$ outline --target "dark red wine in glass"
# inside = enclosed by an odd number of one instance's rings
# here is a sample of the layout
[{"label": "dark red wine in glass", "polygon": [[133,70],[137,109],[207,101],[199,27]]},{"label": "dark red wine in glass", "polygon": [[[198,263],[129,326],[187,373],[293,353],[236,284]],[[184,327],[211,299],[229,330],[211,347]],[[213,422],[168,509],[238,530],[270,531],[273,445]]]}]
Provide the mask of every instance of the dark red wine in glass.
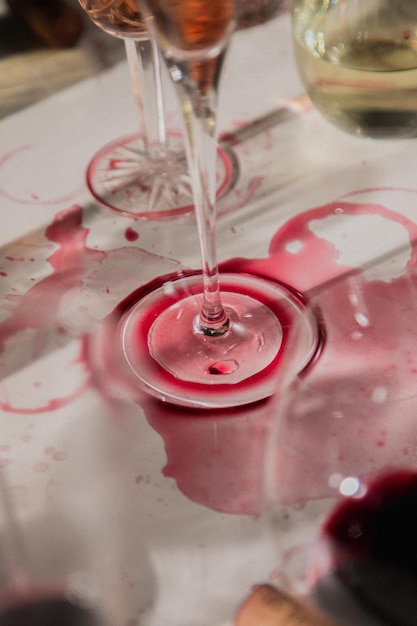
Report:
[{"label": "dark red wine in glass", "polygon": [[82,607],[73,604],[64,598],[51,598],[19,604],[4,608],[0,613],[0,626],[99,626],[99,620],[95,613]]},{"label": "dark red wine in glass", "polygon": [[328,572],[319,577],[314,594],[322,607],[335,613],[340,609],[338,605],[344,603],[343,614],[347,624],[353,623],[351,616],[361,611],[363,624],[368,618],[374,623],[401,626],[414,626],[417,621],[417,471],[406,469],[388,472],[365,485],[363,496],[345,498],[329,515],[322,528],[321,540],[328,554]]}]

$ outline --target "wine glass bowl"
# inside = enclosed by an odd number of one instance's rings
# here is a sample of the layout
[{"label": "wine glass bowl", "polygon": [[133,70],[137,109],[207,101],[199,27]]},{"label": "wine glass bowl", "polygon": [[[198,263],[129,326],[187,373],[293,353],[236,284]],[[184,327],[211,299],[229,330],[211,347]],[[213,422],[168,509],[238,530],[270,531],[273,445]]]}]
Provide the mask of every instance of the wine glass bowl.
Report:
[{"label": "wine glass bowl", "polygon": [[147,30],[142,18],[139,8],[134,0],[102,0],[100,3],[95,0],[78,0],[81,6],[96,25],[106,32],[116,37],[130,37],[137,38],[143,35],[147,37]]},{"label": "wine glass bowl", "polygon": [[407,0],[400,0],[394,3],[387,0],[356,2],[352,0],[335,0],[330,3],[323,0],[296,0],[293,4],[293,25],[296,59],[300,76],[313,103],[321,114],[333,124],[352,134],[377,138],[413,137],[417,136],[417,111],[415,105],[415,92],[417,84],[417,14],[414,3]]},{"label": "wine glass bowl", "polygon": [[152,13],[152,17],[161,47],[169,56],[177,59],[186,58],[190,61],[196,60],[200,62],[208,56],[216,58],[218,50],[222,48],[224,42],[234,27],[235,11],[235,4],[233,0],[225,0],[221,3],[217,2],[209,3],[199,1],[179,3],[169,2],[156,2],[150,0],[148,4],[149,9]]}]

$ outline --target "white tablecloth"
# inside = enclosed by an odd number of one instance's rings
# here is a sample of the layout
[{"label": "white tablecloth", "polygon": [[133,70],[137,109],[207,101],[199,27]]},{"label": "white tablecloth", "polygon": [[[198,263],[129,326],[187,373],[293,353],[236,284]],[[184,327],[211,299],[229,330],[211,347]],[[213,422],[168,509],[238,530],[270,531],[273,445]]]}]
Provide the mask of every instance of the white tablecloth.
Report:
[{"label": "white tablecloth", "polygon": [[[186,267],[200,266],[193,215],[165,220],[135,220],[104,211],[92,201],[85,184],[85,170],[91,156],[109,140],[136,131],[136,116],[125,62],[121,63],[0,121],[0,347],[0,463],[26,545],[25,568],[41,577],[69,575],[74,591],[85,590],[112,626],[224,626],[232,623],[236,608],[255,583],[278,580],[282,555],[299,542],[298,501],[331,497],[328,483],[320,490],[322,476],[347,475],[353,467],[331,456],[333,448],[323,444],[325,473],[299,496],[285,485],[285,467],[290,478],[297,474],[293,457],[282,468],[284,510],[278,543],[263,509],[265,452],[279,410],[276,400],[236,412],[216,415],[170,410],[150,403],[137,404],[98,373],[87,356],[86,338],[127,294],[153,278]],[[337,201],[376,203],[414,223],[417,217],[416,140],[375,142],[348,136],[327,124],[308,104],[297,76],[292,55],[289,16],[285,15],[268,24],[236,34],[227,62],[222,88],[220,130],[233,132],[262,117],[260,130],[240,143],[241,179],[219,208],[218,244],[220,261],[244,256],[254,267],[268,256],[274,233],[308,210]],[[332,243],[337,263],[326,271],[324,260],[311,257],[309,267],[282,268],[283,278],[292,277],[298,288],[313,294],[340,269],[379,261],[386,253],[401,275],[405,264],[389,253],[399,247],[411,256],[410,230],[390,216],[360,211],[342,221],[314,214],[308,228],[319,240]],[[369,426],[363,443],[374,457],[357,470],[364,475],[395,461],[405,447],[398,421],[393,438],[386,435],[391,421],[384,412],[383,427]],[[322,372],[326,376],[334,364],[335,375],[357,371],[357,363],[337,361],[337,352],[324,350]],[[308,528],[314,535],[318,513],[312,504],[305,509]],[[300,242],[286,233],[287,255],[276,256],[288,261]],[[400,461],[410,465],[415,457],[413,442]],[[174,103],[170,103],[170,121],[176,123]],[[389,449],[384,457],[375,435]],[[310,475],[314,475],[317,458],[313,456]],[[344,439],[341,427],[334,436]],[[128,228],[137,238],[127,237]]]}]

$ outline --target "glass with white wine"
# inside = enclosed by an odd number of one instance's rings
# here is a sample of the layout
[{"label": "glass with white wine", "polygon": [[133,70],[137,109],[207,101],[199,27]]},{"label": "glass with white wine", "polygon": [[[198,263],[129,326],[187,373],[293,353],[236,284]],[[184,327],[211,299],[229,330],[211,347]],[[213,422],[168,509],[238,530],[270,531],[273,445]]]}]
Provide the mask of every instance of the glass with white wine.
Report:
[{"label": "glass with white wine", "polygon": [[314,105],[330,122],[353,134],[381,138],[417,136],[417,3],[413,0],[293,0],[293,22],[296,60],[301,78]]}]

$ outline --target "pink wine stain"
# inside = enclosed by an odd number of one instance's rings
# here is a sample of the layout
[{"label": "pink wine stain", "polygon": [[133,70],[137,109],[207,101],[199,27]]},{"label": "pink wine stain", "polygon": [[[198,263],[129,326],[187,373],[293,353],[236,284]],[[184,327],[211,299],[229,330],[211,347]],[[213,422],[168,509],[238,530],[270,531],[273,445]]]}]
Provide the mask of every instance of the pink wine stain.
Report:
[{"label": "pink wine stain", "polygon": [[[260,513],[265,449],[279,419],[278,436],[274,459],[269,470],[274,473],[277,504],[291,504],[335,495],[332,476],[370,475],[381,468],[400,463],[406,465],[417,462],[416,451],[410,452],[409,442],[417,440],[417,422],[415,418],[415,398],[417,391],[417,325],[415,321],[417,294],[415,287],[417,226],[414,222],[381,205],[338,202],[313,209],[290,220],[279,229],[272,239],[268,257],[261,259],[235,258],[222,264],[222,271],[252,273],[283,282],[311,295],[323,316],[327,338],[323,354],[302,380],[303,394],[296,396],[286,415],[281,415],[280,395],[260,405],[223,413],[197,413],[176,410],[151,401],[141,402],[150,425],[163,437],[168,458],[164,474],[175,479],[180,490],[190,499],[212,509],[229,513],[256,515]],[[376,278],[361,279],[356,267],[341,262],[339,250],[332,242],[314,232],[310,224],[332,217],[353,220],[364,215],[374,216],[402,226],[410,248],[409,258],[400,275],[387,281]]]},{"label": "pink wine stain", "polygon": [[[81,227],[82,212],[78,206],[71,209],[57,214],[55,221],[45,230],[45,235],[49,240],[58,244],[58,248],[47,258],[53,272],[29,289],[23,296],[8,295],[8,300],[14,304],[12,315],[0,324],[0,347],[5,365],[5,374],[13,372],[24,364],[31,363],[48,351],[65,345],[71,336],[60,320],[58,313],[62,296],[102,259],[102,254],[95,251],[89,251],[86,247],[87,230]],[[76,372],[75,387],[69,383],[65,397],[51,395],[56,390],[50,390],[45,394],[45,390],[36,378],[25,382],[35,399],[37,389],[42,402],[33,406],[22,406],[19,402],[19,394],[9,389],[9,400],[0,402],[1,409],[6,411],[26,414],[57,410],[79,395],[89,382],[89,372],[81,361],[82,355],[71,354],[69,362],[60,365]],[[13,350],[14,344],[19,345],[20,350]]]},{"label": "pink wine stain", "polygon": [[249,407],[213,412],[205,412],[196,416],[194,412],[166,406],[150,398],[144,401],[143,406],[148,422],[163,438],[168,461],[163,471],[165,476],[175,479],[179,489],[186,497],[210,509],[224,513],[257,516],[263,509],[262,470],[266,444],[271,422],[271,401],[263,401]]},{"label": "pink wine stain", "polygon": [[[0,194],[10,200],[24,204],[35,205],[39,204],[48,205],[59,204],[63,202],[69,202],[79,194],[82,189],[82,187],[67,193],[63,195],[50,198],[41,197],[37,193],[29,192],[23,196],[21,192],[22,186],[19,181],[18,190],[19,188],[19,196],[13,189],[12,181],[15,177],[13,174],[24,169],[19,164],[19,159],[27,157],[27,153],[33,152],[34,146],[29,144],[20,146],[8,152],[0,157],[0,172],[4,181],[0,186]],[[32,158],[33,154],[28,157]],[[33,158],[36,158],[36,154]]]},{"label": "pink wine stain", "polygon": [[65,292],[71,288],[96,265],[100,263],[105,253],[89,250],[86,246],[87,229],[81,227],[82,211],[80,206],[58,213],[53,223],[45,230],[45,236],[51,241],[58,244],[58,248],[50,256],[47,260],[53,272],[28,290],[24,296],[8,296],[9,301],[14,302],[13,315],[0,324],[0,347],[4,349],[6,340],[21,330],[45,328],[54,331],[57,335],[66,333],[65,329],[59,322],[57,315],[60,300]]},{"label": "pink wine stain", "polygon": [[[2,355],[2,373],[4,377],[21,369],[20,377],[16,377],[16,389],[10,384],[7,389],[7,401],[0,398],[0,408],[5,411],[25,414],[55,411],[76,398],[90,382],[90,373],[85,359],[83,342],[71,349],[74,339],[82,337],[87,325],[97,324],[124,294],[124,290],[133,288],[142,277],[131,269],[138,266],[142,275],[161,267],[161,273],[179,264],[136,248],[123,248],[107,251],[89,248],[87,240],[90,229],[83,226],[83,209],[78,206],[57,213],[53,221],[45,230],[45,237],[57,247],[47,259],[51,273],[35,284],[22,295],[13,294],[13,286],[4,297],[10,304],[11,315],[0,323],[0,351]],[[31,369],[26,367],[47,353],[52,353],[53,365],[66,374],[58,380],[59,390],[49,383],[45,386],[36,366]],[[19,382],[22,377],[26,390],[24,406]]]},{"label": "pink wine stain", "polygon": [[[324,353],[304,379],[313,399],[319,394],[329,400],[324,410],[313,407],[305,419],[293,420],[288,416],[281,421],[281,445],[277,445],[276,462],[280,501],[289,503],[333,494],[328,478],[335,474],[366,474],[399,460],[407,465],[415,461],[415,452],[410,450],[409,442],[416,440],[417,428],[414,410],[417,368],[414,273],[416,266],[414,243],[417,239],[417,226],[410,220],[380,205],[339,202],[319,207],[291,219],[279,229],[272,239],[268,256],[262,259],[232,259],[222,264],[222,272],[243,271],[286,283],[303,292],[308,292],[320,308],[326,325],[327,341]],[[178,411],[143,397],[139,400],[151,425],[164,440],[168,459],[164,474],[175,479],[184,496],[213,510],[238,514],[255,515],[260,514],[265,447],[280,410],[279,393],[276,398],[240,410],[217,413]],[[101,297],[110,292],[116,276],[108,282],[112,261],[120,261],[118,277],[132,260],[131,256],[90,249],[87,243],[88,229],[83,226],[81,208],[74,207],[59,214],[45,232],[46,237],[58,246],[48,259],[52,272],[21,296],[9,296],[14,302],[14,315],[0,324],[0,347],[3,352],[8,349],[8,340],[28,330],[42,330],[45,345],[33,344],[25,358],[29,363],[41,354],[50,339],[53,346],[74,336],[59,316],[63,298],[98,274],[102,283]],[[342,261],[337,246],[311,229],[312,222],[320,222],[332,216],[351,220],[364,215],[373,215],[401,225],[407,233],[411,249],[407,266],[401,275],[386,282],[378,279],[362,281],[356,290],[357,269]],[[351,297],[359,294],[371,325],[361,325]],[[49,398],[43,410],[54,410],[73,399],[73,394],[60,398]],[[79,390],[89,383],[90,355],[80,354],[78,361],[86,368]],[[176,268],[162,259],[160,268]],[[120,371],[110,370],[109,376],[120,377]],[[147,254],[148,262],[156,263],[154,255]],[[110,343],[108,347],[110,361],[113,354]],[[115,312],[119,315],[123,310],[123,304]]]}]

